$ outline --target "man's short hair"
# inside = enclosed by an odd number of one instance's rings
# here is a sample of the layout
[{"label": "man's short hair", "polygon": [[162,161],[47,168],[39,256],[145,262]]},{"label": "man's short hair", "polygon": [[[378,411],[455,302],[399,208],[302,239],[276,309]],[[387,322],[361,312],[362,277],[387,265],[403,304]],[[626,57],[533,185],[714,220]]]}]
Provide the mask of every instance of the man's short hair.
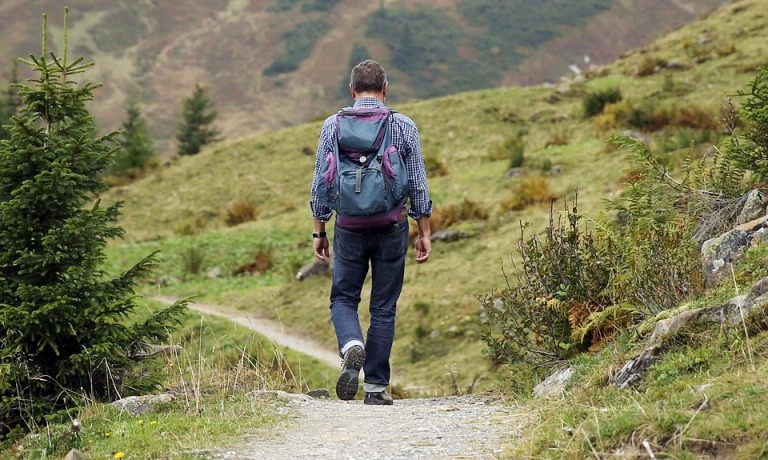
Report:
[{"label": "man's short hair", "polygon": [[353,90],[359,93],[371,92],[375,93],[382,92],[387,81],[386,74],[382,66],[373,60],[364,60],[352,69],[350,80],[350,84]]}]

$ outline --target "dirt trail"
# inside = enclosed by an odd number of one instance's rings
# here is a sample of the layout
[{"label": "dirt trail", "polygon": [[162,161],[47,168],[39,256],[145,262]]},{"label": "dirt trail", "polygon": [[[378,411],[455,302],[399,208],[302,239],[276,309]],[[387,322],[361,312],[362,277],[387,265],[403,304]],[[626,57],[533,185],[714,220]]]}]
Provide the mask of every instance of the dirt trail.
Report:
[{"label": "dirt trail", "polygon": [[[305,395],[292,395],[287,403],[279,403],[279,410],[287,415],[286,420],[277,425],[257,430],[237,444],[228,448],[193,452],[196,456],[211,459],[244,460],[249,459],[340,459],[365,458],[369,460],[414,459],[496,459],[503,455],[504,450],[519,434],[521,422],[533,415],[524,413],[498,399],[473,395],[452,397],[396,399],[393,406],[365,406],[361,400],[345,401],[311,398]],[[215,305],[191,302],[188,307],[193,310],[226,318],[251,329],[278,344],[295,350],[335,367],[339,366],[340,360],[336,352],[327,349],[308,339],[286,334],[278,324],[267,320],[254,318],[243,312],[233,313]],[[169,304],[175,302],[177,298],[162,296],[153,299]]]},{"label": "dirt trail", "polygon": [[[280,324],[275,322],[250,316],[244,312],[229,312],[219,306],[204,303],[190,302],[188,308],[203,313],[223,317],[253,330],[278,345],[292,349],[334,367],[339,367],[341,362],[337,352],[328,349],[309,339],[285,333]],[[179,298],[167,296],[157,296],[152,298],[170,305]]]}]

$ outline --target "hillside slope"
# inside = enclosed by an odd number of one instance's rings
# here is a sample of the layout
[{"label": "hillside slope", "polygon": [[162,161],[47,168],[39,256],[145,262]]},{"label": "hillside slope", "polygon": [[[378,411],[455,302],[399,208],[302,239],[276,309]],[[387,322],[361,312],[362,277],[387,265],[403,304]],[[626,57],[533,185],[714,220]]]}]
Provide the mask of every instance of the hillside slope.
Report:
[{"label": "hillside slope", "polygon": [[[441,96],[460,88],[476,89],[515,84],[537,84],[568,73],[568,64],[583,64],[583,55],[589,55],[595,64],[611,61],[626,49],[642,45],[661,32],[674,28],[721,4],[723,0],[676,1],[626,0],[596,0],[580,3],[562,3],[572,9],[566,17],[556,17],[561,2],[528,4],[511,0],[504,3],[460,0],[387,0],[382,2],[294,0],[255,0],[152,2],[89,0],[72,7],[69,28],[72,55],[83,56],[97,63],[89,78],[106,84],[92,108],[99,124],[103,129],[115,129],[123,119],[126,99],[137,99],[163,147],[174,132],[181,99],[190,95],[196,82],[207,86],[219,110],[221,130],[228,139],[309,121],[334,110],[345,93],[345,79],[350,65],[362,53],[382,61],[399,87],[392,99],[402,101],[426,95]],[[0,28],[5,34],[0,46],[0,75],[7,75],[11,59],[39,53],[40,14],[48,13],[52,37],[60,37],[62,4],[56,0],[44,0],[32,3],[21,0],[0,0]],[[370,35],[366,25],[383,6],[391,15],[383,27],[410,36]],[[508,20],[520,25],[490,22],[498,13],[487,8],[508,11]],[[398,49],[396,39],[405,40],[407,49]],[[415,25],[408,33],[400,20]],[[267,69],[277,69],[278,74],[264,74]],[[277,67],[298,66],[283,72]],[[506,38],[510,28],[518,34]],[[440,81],[428,81],[442,74]]]},{"label": "hillside slope", "polygon": [[[579,209],[596,216],[604,201],[619,196],[625,156],[605,146],[604,138],[627,127],[600,128],[594,120],[583,118],[582,106],[585,95],[618,87],[626,102],[668,108],[670,113],[700,113],[703,119],[716,120],[724,98],[753,79],[755,67],[765,63],[764,47],[767,18],[761,13],[765,0],[741,0],[588,74],[586,80],[576,79],[557,86],[515,87],[475,92],[395,106],[418,122],[429,166],[446,174],[429,177],[439,230],[450,214],[459,220],[452,226],[470,237],[456,242],[435,242],[433,259],[423,267],[409,264],[400,310],[400,332],[395,347],[396,380],[413,385],[427,385],[428,391],[447,391],[449,379],[465,387],[487,370],[488,363],[480,359],[478,295],[505,287],[523,221],[533,224],[527,233],[543,228],[548,216],[548,196],[559,197],[554,211],[573,206],[577,188]],[[126,242],[113,248],[111,257],[116,269],[150,251],[161,250],[157,277],[146,292],[173,295],[201,294],[202,299],[282,322],[289,330],[310,336],[333,349],[334,337],[326,319],[328,280],[322,277],[299,282],[293,278],[299,267],[311,258],[310,217],[307,202],[319,121],[220,144],[194,157],[182,158],[129,187],[112,190],[104,200],[124,199]],[[672,157],[683,157],[700,128],[675,127],[646,133],[653,147]],[[522,139],[526,158],[521,176],[508,176],[510,157],[497,151],[508,139]],[[253,208],[256,220],[228,228],[227,216],[243,206]],[[233,275],[249,263],[269,259],[268,270],[248,276]],[[216,266],[223,275],[209,280],[205,273]],[[521,196],[533,198],[527,206],[512,206]],[[198,261],[195,272],[189,262]]]}]

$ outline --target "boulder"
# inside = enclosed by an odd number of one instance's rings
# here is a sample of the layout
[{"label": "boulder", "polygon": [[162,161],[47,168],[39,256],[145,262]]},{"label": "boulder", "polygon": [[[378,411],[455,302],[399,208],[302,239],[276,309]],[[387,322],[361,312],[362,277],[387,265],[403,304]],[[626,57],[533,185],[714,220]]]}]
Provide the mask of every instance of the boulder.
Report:
[{"label": "boulder", "polygon": [[571,378],[574,372],[574,368],[569,366],[558,370],[536,386],[533,392],[534,397],[541,398],[556,397],[562,394],[568,382]]},{"label": "boulder", "polygon": [[715,285],[729,273],[727,265],[740,257],[752,245],[753,241],[761,241],[768,226],[768,216],[764,216],[746,223],[737,226],[730,231],[715,238],[710,239],[704,242],[701,249],[702,257],[702,263],[706,285],[710,287]]},{"label": "boulder", "polygon": [[313,259],[300,268],[296,275],[296,280],[302,281],[308,278],[316,276],[332,274],[332,269],[333,261],[332,256],[326,263],[313,256]]},{"label": "boulder", "polygon": [[158,404],[167,403],[174,400],[174,396],[167,393],[162,393],[164,394],[152,395],[132,396],[121,399],[111,403],[111,405],[134,416],[144,414],[153,411]]}]

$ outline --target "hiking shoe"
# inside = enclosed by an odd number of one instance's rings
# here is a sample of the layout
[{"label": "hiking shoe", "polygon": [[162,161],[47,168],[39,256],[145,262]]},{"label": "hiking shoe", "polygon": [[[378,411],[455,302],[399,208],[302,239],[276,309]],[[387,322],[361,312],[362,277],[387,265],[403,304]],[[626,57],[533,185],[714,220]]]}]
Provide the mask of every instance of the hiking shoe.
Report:
[{"label": "hiking shoe", "polygon": [[364,400],[364,404],[369,405],[393,405],[393,399],[391,395],[386,391],[382,391],[380,392],[366,392]]},{"label": "hiking shoe", "polygon": [[344,400],[353,400],[358,390],[358,385],[359,373],[364,364],[366,356],[365,350],[360,345],[354,345],[346,352],[343,357],[342,369],[336,385],[336,393],[339,399]]}]

